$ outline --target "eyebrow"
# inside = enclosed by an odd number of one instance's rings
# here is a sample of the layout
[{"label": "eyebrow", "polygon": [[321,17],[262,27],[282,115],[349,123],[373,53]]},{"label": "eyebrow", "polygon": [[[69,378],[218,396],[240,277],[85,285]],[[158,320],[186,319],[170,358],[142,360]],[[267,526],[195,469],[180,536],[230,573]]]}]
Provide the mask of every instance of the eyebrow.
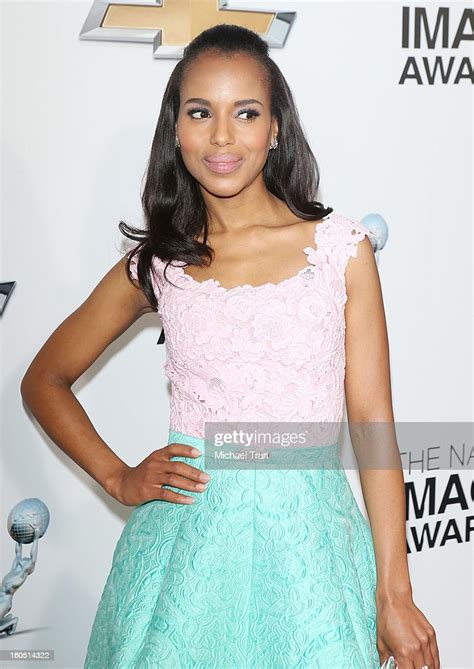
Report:
[{"label": "eyebrow", "polygon": [[[259,100],[255,99],[245,99],[243,100],[239,100],[234,103],[234,107],[240,106],[246,104],[252,104],[256,103],[261,105],[263,108],[263,104]],[[197,103],[212,106],[210,101],[202,98],[190,98],[183,104],[193,103]]]}]

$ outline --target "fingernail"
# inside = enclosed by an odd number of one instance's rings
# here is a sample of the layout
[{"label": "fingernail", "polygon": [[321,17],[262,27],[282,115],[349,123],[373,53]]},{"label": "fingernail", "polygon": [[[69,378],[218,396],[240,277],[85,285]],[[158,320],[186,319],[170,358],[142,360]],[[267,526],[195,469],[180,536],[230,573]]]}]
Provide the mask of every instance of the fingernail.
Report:
[{"label": "fingernail", "polygon": [[193,448],[192,451],[193,455],[202,455],[202,451],[199,450],[195,448]]}]

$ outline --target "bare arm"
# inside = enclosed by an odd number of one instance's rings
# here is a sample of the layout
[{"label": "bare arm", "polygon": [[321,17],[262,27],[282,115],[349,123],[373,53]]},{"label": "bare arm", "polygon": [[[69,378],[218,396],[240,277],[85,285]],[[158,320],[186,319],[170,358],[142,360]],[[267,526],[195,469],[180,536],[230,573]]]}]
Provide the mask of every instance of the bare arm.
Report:
[{"label": "bare arm", "polygon": [[[358,245],[357,259],[350,258],[346,271],[347,300],[346,309],[346,369],[345,388],[348,421],[393,424],[394,419],[392,405],[388,337],[380,282],[374,254],[369,240],[365,237]],[[376,452],[373,459],[365,450],[367,468],[360,469],[361,485],[373,535],[377,562],[378,592],[388,595],[394,590],[409,591],[410,587],[406,549],[405,494],[403,471],[399,468],[382,469],[377,467]],[[385,450],[394,447],[398,450],[395,440],[388,442],[386,429],[385,440],[378,447]],[[378,430],[374,427],[363,434],[370,442]],[[358,432],[353,443],[356,456],[360,438]]]},{"label": "bare arm", "polygon": [[376,601],[377,605],[377,643],[381,664],[392,653],[400,669],[411,669],[425,665],[435,669],[440,667],[439,653],[434,629],[413,601],[406,546],[405,495],[404,477],[395,432],[392,404],[388,338],[381,286],[374,253],[369,239],[365,237],[358,245],[357,259],[350,257],[346,271],[346,286],[348,298],[346,305],[346,368],[345,389],[349,428],[357,460],[364,460],[364,467],[360,468],[361,485],[373,536],[377,573]]},{"label": "bare arm", "polygon": [[96,431],[84,409],[71,390],[72,384],[88,369],[107,347],[134,323],[143,314],[155,310],[149,303],[137,282],[131,282],[126,275],[125,258],[121,258],[101,280],[84,303],[59,325],[39,351],[29,366],[21,382],[21,394],[29,409],[52,440],[107,491],[109,478],[126,465],[107,445]]}]

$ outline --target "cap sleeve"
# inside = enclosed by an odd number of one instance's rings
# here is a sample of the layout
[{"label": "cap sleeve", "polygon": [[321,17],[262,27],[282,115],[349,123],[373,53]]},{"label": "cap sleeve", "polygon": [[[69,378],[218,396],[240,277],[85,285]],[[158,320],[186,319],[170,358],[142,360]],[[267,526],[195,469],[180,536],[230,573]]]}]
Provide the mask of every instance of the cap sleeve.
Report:
[{"label": "cap sleeve", "polygon": [[341,215],[334,215],[334,226],[331,232],[330,238],[331,255],[340,272],[344,275],[350,257],[357,257],[358,249],[358,244],[367,236],[371,242],[373,249],[376,244],[376,235],[364,225]]},{"label": "cap sleeve", "polygon": [[137,269],[138,259],[139,253],[137,253],[131,258],[130,265],[130,269],[129,276],[133,279],[137,281],[138,279]]},{"label": "cap sleeve", "polygon": [[349,237],[346,241],[346,251],[345,255],[347,258],[344,264],[347,264],[349,257],[357,257],[358,247],[359,242],[363,240],[366,235],[374,248],[376,240],[375,234],[365,226],[359,222],[351,221],[349,219]]}]

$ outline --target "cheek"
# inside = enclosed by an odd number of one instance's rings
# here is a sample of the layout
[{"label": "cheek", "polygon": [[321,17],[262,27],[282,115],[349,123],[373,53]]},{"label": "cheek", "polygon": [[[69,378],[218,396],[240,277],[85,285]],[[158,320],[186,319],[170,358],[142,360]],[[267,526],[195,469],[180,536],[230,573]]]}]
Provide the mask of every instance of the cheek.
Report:
[{"label": "cheek", "polygon": [[186,128],[178,131],[178,135],[180,138],[180,142],[182,147],[184,151],[190,152],[196,152],[200,148],[203,143],[203,138],[200,133]]},{"label": "cheek", "polygon": [[254,152],[264,151],[267,149],[268,139],[268,133],[261,128],[255,128],[242,133],[241,138],[242,144],[246,146],[249,151],[256,151]]},{"label": "cheek", "polygon": [[189,173],[195,178],[201,177],[205,166],[203,165],[201,160],[191,153],[190,154],[182,153],[182,159],[185,166]]},{"label": "cheek", "polygon": [[266,161],[268,156],[268,144],[267,137],[260,134],[246,140],[244,151],[246,155],[246,162],[248,167],[253,170],[258,170],[262,168]]}]

